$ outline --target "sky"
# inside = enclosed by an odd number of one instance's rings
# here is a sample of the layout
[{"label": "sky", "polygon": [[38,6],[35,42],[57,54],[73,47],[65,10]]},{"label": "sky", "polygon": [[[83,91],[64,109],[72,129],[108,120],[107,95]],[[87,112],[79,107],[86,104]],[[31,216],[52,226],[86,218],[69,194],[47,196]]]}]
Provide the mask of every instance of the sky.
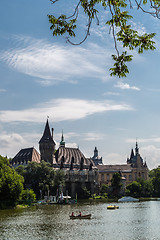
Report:
[{"label": "sky", "polygon": [[[148,32],[156,32],[154,39],[156,43],[156,50],[146,52],[140,55],[133,51],[134,59],[128,66],[130,72],[125,79],[111,78],[109,69],[113,66],[112,56],[115,52],[113,38],[105,24],[109,17],[109,12],[100,8],[98,16],[100,21],[99,26],[94,22],[87,40],[79,46],[74,46],[67,43],[65,37],[53,37],[47,15],[52,14],[57,16],[62,13],[69,14],[73,12],[75,1],[61,0],[54,5],[48,0],[1,0],[0,5],[0,155],[13,158],[21,148],[35,147],[39,151],[38,143],[43,133],[48,115],[50,127],[54,129],[54,137],[57,149],[63,132],[66,146],[79,147],[86,157],[92,157],[96,145],[104,164],[124,164],[129,155],[137,140],[140,154],[150,169],[156,168],[160,163],[160,113],[159,109],[160,97],[160,83],[159,79],[160,73],[160,20],[156,19],[133,8],[132,12],[134,17],[131,21],[132,26],[141,33]],[[76,31],[76,38],[72,40],[77,43],[83,39],[86,31],[86,19],[80,10],[79,27]]]}]

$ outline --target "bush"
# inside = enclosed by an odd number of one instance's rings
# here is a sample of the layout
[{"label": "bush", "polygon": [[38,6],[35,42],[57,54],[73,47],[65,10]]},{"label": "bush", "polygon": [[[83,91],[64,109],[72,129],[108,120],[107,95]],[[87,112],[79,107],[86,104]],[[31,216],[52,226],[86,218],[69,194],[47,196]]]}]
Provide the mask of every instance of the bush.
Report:
[{"label": "bush", "polygon": [[23,190],[20,196],[20,200],[25,201],[30,200],[28,201],[32,201],[32,202],[36,200],[36,195],[32,189],[31,190],[27,189],[25,190]]}]

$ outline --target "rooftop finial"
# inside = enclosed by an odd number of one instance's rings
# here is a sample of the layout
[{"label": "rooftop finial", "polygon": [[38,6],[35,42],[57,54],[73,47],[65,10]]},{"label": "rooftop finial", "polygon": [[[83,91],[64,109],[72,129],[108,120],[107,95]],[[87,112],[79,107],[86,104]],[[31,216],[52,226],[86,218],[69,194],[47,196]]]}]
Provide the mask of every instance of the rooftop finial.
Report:
[{"label": "rooftop finial", "polygon": [[136,156],[139,152],[139,150],[137,140],[136,141],[136,146],[135,150]]}]

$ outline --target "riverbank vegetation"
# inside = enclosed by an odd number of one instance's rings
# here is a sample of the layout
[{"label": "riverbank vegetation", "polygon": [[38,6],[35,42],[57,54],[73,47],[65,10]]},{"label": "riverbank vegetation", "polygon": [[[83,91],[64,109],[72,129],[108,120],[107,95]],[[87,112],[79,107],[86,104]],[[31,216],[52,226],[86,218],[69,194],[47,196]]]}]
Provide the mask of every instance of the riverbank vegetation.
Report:
[{"label": "riverbank vegetation", "polygon": [[17,173],[23,176],[24,178],[24,186],[26,190],[28,188],[33,189],[33,190],[38,198],[42,198],[42,196],[55,195],[59,186],[63,186],[64,184],[64,172],[60,170],[59,171],[55,171],[51,166],[50,163],[46,163],[45,161],[41,161],[41,163],[31,162],[25,167],[21,165],[15,169]]},{"label": "riverbank vegetation", "polygon": [[[54,196],[58,194],[57,191],[61,186],[61,191],[64,185],[65,188],[64,173],[62,170],[55,171],[50,164],[43,161],[40,163],[33,162],[28,164],[27,166],[20,166],[15,169],[10,167],[10,164],[8,159],[4,157],[0,156],[0,209],[14,207],[18,204],[25,205],[29,205],[37,199],[41,199],[45,196],[49,196],[50,195]],[[116,200],[122,196],[127,195],[143,199],[160,198],[160,166],[154,169],[149,172],[149,179],[147,180],[140,178],[130,184],[124,189],[122,182],[121,175],[118,173],[114,173],[110,186],[106,184],[102,184],[99,190],[99,194],[97,195],[95,194],[91,196],[90,191],[86,188],[79,188],[78,199],[96,199],[94,200],[102,199],[112,199]]]},{"label": "riverbank vegetation", "polygon": [[20,166],[15,169],[10,167],[10,164],[8,159],[4,157],[0,156],[0,209],[9,208],[15,207],[18,204],[25,205],[29,205],[37,199],[42,197],[42,196],[51,194],[56,195],[57,188],[64,185],[64,175],[63,171],[55,171],[50,165],[50,164],[43,161],[40,163],[36,163],[34,162],[30,163],[26,166]]},{"label": "riverbank vegetation", "polygon": [[99,195],[97,196],[93,195],[90,199],[96,199],[94,200],[101,199],[106,199],[108,198],[110,202],[111,200],[111,199],[116,201],[119,198],[125,195],[135,197],[141,199],[151,200],[155,199],[160,198],[160,165],[159,167],[154,169],[149,172],[149,179],[147,180],[141,179],[143,178],[138,178],[137,181],[134,181],[130,184],[124,189],[122,183],[120,174],[118,173],[113,174],[113,177],[110,186],[106,184],[102,184],[100,188]]}]

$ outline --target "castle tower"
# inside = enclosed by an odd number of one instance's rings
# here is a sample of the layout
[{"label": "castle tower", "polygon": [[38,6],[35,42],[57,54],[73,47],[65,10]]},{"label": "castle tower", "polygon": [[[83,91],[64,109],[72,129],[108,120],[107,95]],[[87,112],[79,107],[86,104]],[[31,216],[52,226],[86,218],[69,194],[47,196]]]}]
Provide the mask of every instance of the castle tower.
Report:
[{"label": "castle tower", "polygon": [[94,157],[97,158],[98,156],[98,152],[97,147],[95,147],[94,152]]},{"label": "castle tower", "polygon": [[96,148],[95,146],[94,152],[94,156],[91,158],[96,166],[102,164],[103,164],[102,159],[102,157],[99,157],[98,152],[97,146]]},{"label": "castle tower", "polygon": [[43,135],[39,142],[39,148],[41,156],[41,160],[43,160],[52,164],[53,162],[54,157],[55,145],[56,145],[53,139],[53,135],[51,135],[50,129],[48,121],[48,118],[46,124]]},{"label": "castle tower", "polygon": [[137,140],[136,143],[135,154],[138,155],[139,154],[139,150]]}]

